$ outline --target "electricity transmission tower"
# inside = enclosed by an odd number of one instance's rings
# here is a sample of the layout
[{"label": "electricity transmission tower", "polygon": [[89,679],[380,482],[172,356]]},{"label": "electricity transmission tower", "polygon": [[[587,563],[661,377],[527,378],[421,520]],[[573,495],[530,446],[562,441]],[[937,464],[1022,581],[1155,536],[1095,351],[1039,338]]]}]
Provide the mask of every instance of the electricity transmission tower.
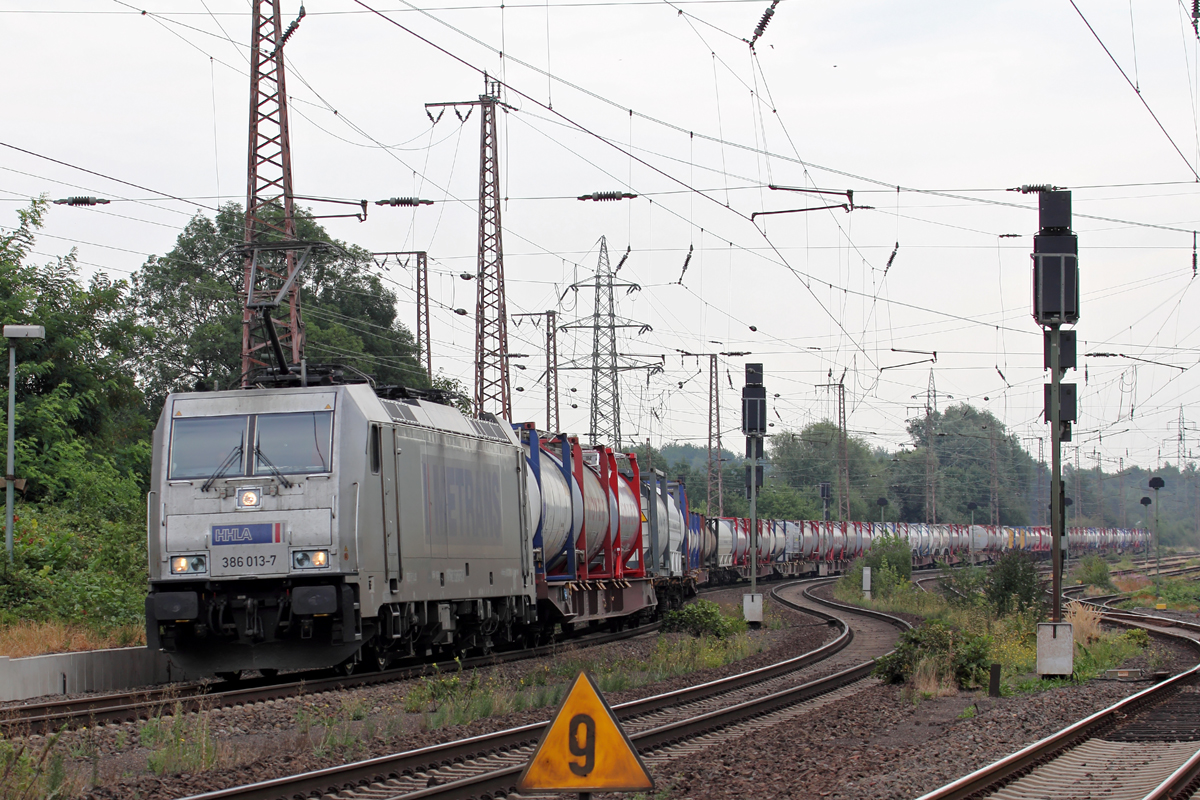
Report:
[{"label": "electricity transmission tower", "polygon": [[1185,424],[1184,409],[1181,404],[1179,413],[1178,428],[1177,451],[1177,469],[1182,473],[1185,450]]},{"label": "electricity transmission tower", "polygon": [[592,352],[586,367],[575,360],[563,369],[588,369],[591,373],[591,399],[588,436],[595,442],[602,442],[618,448],[621,442],[619,372],[646,368],[656,373],[662,369],[660,363],[640,363],[634,360],[642,356],[619,354],[617,344],[617,329],[637,328],[640,335],[651,331],[651,326],[616,316],[614,290],[620,288],[633,292],[642,288],[637,284],[616,281],[609,261],[606,237],[602,236],[596,272],[590,281],[582,281],[569,287],[566,291],[591,288],[595,291],[594,312],[591,316],[575,320],[562,326],[562,330],[592,330]]},{"label": "electricity transmission tower", "polygon": [[472,101],[426,103],[426,109],[452,107],[479,107],[481,115],[478,254],[476,281],[477,287],[474,407],[476,413],[491,412],[508,421],[512,416],[503,261],[498,140],[496,117],[498,107],[512,108],[500,100],[500,83],[485,76],[485,93]]},{"label": "electricity transmission tower", "polygon": [[[243,312],[241,384],[248,387],[252,370],[268,365],[262,350],[271,346],[289,364],[300,364],[304,352],[304,333],[301,323],[296,251],[288,247],[262,247],[270,243],[288,243],[296,240],[289,129],[283,53],[284,44],[297,27],[304,12],[284,30],[281,21],[280,0],[252,0],[252,20],[250,70],[250,104],[247,194],[244,233],[244,291],[247,303]],[[288,307],[287,321],[273,321],[271,310],[283,303]],[[271,303],[272,294],[280,298]]]}]

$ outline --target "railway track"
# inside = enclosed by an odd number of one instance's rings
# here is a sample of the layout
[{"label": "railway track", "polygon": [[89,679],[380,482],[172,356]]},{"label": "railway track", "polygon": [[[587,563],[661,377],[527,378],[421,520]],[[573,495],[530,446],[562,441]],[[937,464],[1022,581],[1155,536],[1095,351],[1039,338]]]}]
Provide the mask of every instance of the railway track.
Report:
[{"label": "railway track", "polygon": [[[812,597],[806,582],[793,582],[774,589],[770,594],[779,603],[837,624],[842,630],[838,638],[805,655],[730,677],[618,705],[612,708],[646,761],[652,767],[714,745],[758,727],[777,724],[861,688],[873,667],[872,657],[888,652],[905,621]],[[545,722],[315,772],[195,796],[192,800],[273,800],[280,797],[323,796],[360,800],[491,797],[512,794],[517,779],[546,726]],[[839,617],[855,617],[854,629]],[[826,674],[813,678],[811,666]],[[831,614],[826,606],[834,606],[838,615]]]},{"label": "railway track", "polygon": [[[1190,796],[1200,785],[1200,664],[1189,670],[1164,680],[1025,748],[926,795],[918,800],[964,800],[968,798],[995,798],[999,800],[1030,800],[1104,797],[1113,800],[1161,800]],[[1151,615],[1114,611],[1102,604],[1121,595],[1084,600],[1104,610],[1104,620],[1139,627],[1158,635],[1186,640],[1200,651],[1200,624]]]},{"label": "railway track", "polygon": [[[143,720],[165,711],[173,713],[177,703],[184,713],[243,706],[304,694],[312,694],[387,683],[460,668],[460,663],[451,661],[418,665],[358,674],[330,676],[328,672],[288,676],[283,680],[261,679],[226,688],[227,683],[200,683],[148,688],[134,691],[70,699],[0,707],[0,735],[42,734],[73,727]],[[461,668],[471,669],[507,662],[553,655],[564,647],[590,647],[652,633],[659,629],[661,623],[655,623],[615,632],[590,635],[527,649],[495,653],[461,660]]]}]

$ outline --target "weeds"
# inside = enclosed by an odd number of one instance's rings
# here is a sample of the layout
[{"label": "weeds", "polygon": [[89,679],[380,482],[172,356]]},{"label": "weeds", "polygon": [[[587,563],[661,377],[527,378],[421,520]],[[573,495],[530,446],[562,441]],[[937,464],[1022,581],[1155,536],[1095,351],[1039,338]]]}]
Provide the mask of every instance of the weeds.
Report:
[{"label": "weeds", "polygon": [[210,729],[207,709],[193,714],[184,712],[181,703],[176,703],[172,714],[167,720],[160,716],[145,722],[139,732],[139,741],[151,750],[147,758],[147,767],[157,775],[204,772],[216,764],[217,748]]},{"label": "weeds", "polygon": [[49,800],[73,793],[66,780],[67,776],[62,752],[56,747],[62,731],[48,737],[40,748],[33,747],[28,741],[16,742],[0,738],[0,797],[9,798],[39,797]]}]

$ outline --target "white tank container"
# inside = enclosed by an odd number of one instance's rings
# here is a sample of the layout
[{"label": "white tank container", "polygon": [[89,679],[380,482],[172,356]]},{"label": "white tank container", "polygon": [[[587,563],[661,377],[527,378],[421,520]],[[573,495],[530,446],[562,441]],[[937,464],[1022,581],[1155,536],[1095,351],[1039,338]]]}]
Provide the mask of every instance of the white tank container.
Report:
[{"label": "white tank container", "polygon": [[978,552],[985,552],[989,546],[989,538],[987,529],[983,526],[973,525],[969,528],[968,534],[970,545],[972,549]]},{"label": "white tank container", "polygon": [[608,530],[609,516],[609,504],[608,497],[601,483],[599,475],[589,466],[583,465],[583,488],[585,528],[586,532],[586,546],[585,557],[589,562],[600,550]]},{"label": "white tank container", "polygon": [[716,547],[719,565],[726,566],[733,564],[737,551],[738,534],[736,528],[736,520],[726,518],[716,519]]},{"label": "white tank container", "polygon": [[[528,481],[531,509],[537,509],[542,525],[543,551],[547,569],[559,568],[567,557],[564,553],[561,557],[555,557],[564,547],[571,532],[575,509],[565,477],[562,472],[562,462],[555,456],[544,450],[539,453],[542,480],[540,490],[536,480]],[[532,522],[536,531],[537,519]]]},{"label": "white tank container", "polygon": [[805,559],[811,559],[815,558],[818,552],[819,536],[819,530],[815,521],[804,521],[800,523],[802,540],[801,543],[801,557]]},{"label": "white tank container", "polygon": [[834,560],[839,560],[843,558],[846,551],[846,534],[840,522],[838,523],[831,523],[832,545],[832,556]]}]

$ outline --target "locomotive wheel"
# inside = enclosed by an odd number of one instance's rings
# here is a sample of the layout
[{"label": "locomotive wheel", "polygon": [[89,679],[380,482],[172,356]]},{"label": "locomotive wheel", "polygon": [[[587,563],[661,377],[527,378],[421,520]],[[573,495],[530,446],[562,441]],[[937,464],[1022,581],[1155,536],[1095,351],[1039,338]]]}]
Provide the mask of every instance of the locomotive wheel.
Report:
[{"label": "locomotive wheel", "polygon": [[278,669],[269,668],[265,668],[259,670],[263,678],[271,679],[277,676],[279,671]]},{"label": "locomotive wheel", "polygon": [[385,651],[374,647],[370,647],[365,654],[364,661],[373,671],[384,672],[388,667],[391,659]]}]

